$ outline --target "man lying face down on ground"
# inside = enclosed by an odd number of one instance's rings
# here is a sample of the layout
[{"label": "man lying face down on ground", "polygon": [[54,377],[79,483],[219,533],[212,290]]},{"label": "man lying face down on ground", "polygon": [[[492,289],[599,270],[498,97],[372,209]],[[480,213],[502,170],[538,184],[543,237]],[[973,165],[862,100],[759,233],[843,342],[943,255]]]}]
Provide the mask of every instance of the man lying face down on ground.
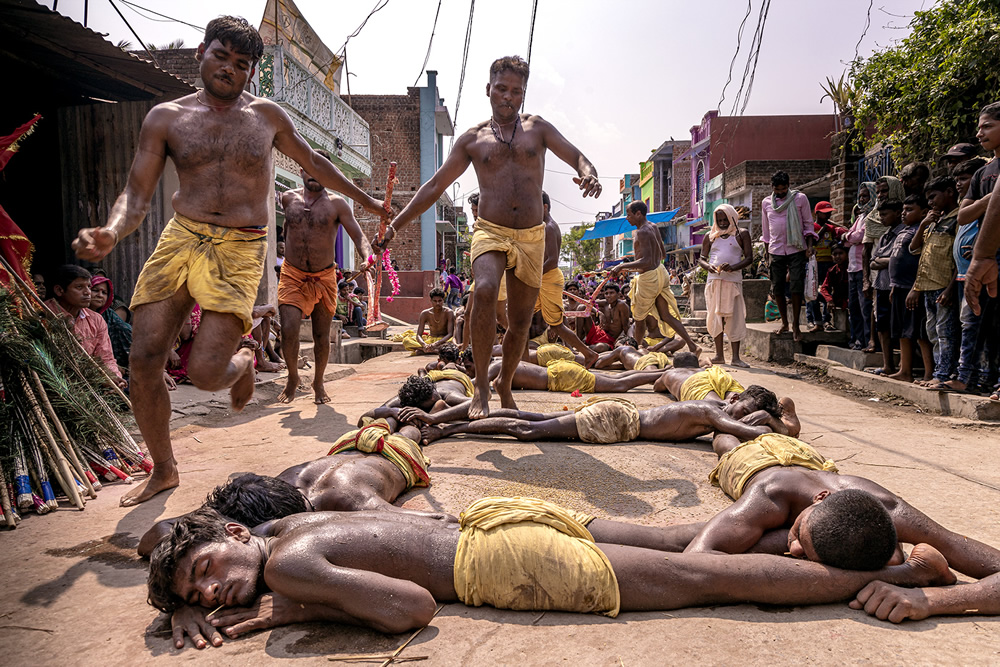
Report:
[{"label": "man lying face down on ground", "polygon": [[[254,630],[297,622],[328,621],[366,626],[388,633],[398,633],[429,624],[438,603],[462,602],[471,606],[488,604],[501,609],[570,611],[615,616],[621,611],[642,611],[748,602],[791,605],[822,604],[849,599],[873,580],[904,586],[950,585],[955,579],[942,555],[927,544],[917,546],[905,563],[867,572],[842,570],[820,564],[767,555],[674,554],[665,559],[662,551],[597,541],[587,527],[591,517],[532,498],[485,498],[470,505],[457,524],[387,512],[318,513],[290,516],[253,531],[205,507],[179,520],[152,553],[148,586],[150,604],[169,613],[184,604],[212,609],[224,605],[208,625],[232,638]],[[182,646],[183,633],[174,636]]]},{"label": "man lying face down on ground", "polygon": [[[336,441],[327,456],[290,467],[273,478],[247,473],[215,488],[208,496],[204,505],[239,523],[252,526],[297,513],[312,511],[343,511],[376,510],[399,512],[412,512],[392,504],[399,496],[415,487],[426,487],[430,483],[428,471],[430,463],[419,447],[420,432],[412,426],[402,426],[396,434],[392,432],[396,425],[395,420],[379,420],[361,429],[350,431]],[[156,523],[141,539],[138,548],[139,556],[147,557],[177,519],[165,519]],[[439,519],[446,515],[416,512]]]}]

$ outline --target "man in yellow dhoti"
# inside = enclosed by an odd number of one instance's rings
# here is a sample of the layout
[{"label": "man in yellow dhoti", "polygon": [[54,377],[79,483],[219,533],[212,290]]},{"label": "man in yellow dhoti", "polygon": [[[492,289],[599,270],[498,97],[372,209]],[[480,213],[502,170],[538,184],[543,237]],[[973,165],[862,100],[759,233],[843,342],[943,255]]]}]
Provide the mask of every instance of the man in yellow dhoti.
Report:
[{"label": "man in yellow dhoti", "polygon": [[431,207],[471,163],[476,171],[481,193],[470,251],[476,283],[471,320],[471,335],[476,367],[476,386],[470,413],[474,419],[488,415],[490,391],[487,375],[496,328],[495,308],[501,276],[506,275],[508,328],[503,340],[503,368],[495,387],[503,408],[516,408],[510,384],[525,347],[532,314],[542,280],[545,249],[542,194],[545,155],[549,150],[577,171],[577,182],[584,196],[599,195],[602,189],[592,163],[548,122],[536,115],[519,113],[529,74],[528,63],[516,56],[500,58],[491,65],[488,90],[493,118],[474,127],[458,138],[441,168],[422,186],[387,231],[383,246],[389,245],[397,232]]},{"label": "man in yellow dhoti", "polygon": [[239,348],[241,336],[249,331],[256,288],[263,272],[268,223],[274,219],[267,202],[273,196],[272,155],[275,148],[297,162],[323,186],[341,192],[375,215],[388,216],[381,203],[359,189],[330,162],[312,150],[296,130],[289,116],[275,103],[244,91],[264,50],[258,32],[243,18],[223,16],[209,22],[197,55],[204,87],[192,95],[158,104],[145,116],[125,189],[115,203],[105,227],[82,229],[72,245],[80,258],[97,263],[109,254],[120,240],[137,229],[148,212],[168,155],[172,156],[180,186],[171,199],[176,216],[163,231],[157,248],[141,273],[135,291],[131,362],[131,397],[137,423],[155,465],[149,478],[121,498],[122,506],[136,505],[180,483],[169,435],[170,400],[162,373],[176,337],[196,301],[201,305],[202,319],[189,356],[188,375],[195,386],[211,392],[230,387],[233,410],[241,410],[252,397],[254,385],[253,350]]},{"label": "man in yellow dhoti", "polygon": [[[420,517],[402,517],[385,513],[342,513],[320,522],[298,515],[272,523],[261,536],[207,508],[181,519],[151,556],[148,590],[149,603],[170,613],[186,602],[210,607],[223,603],[229,608],[214,617],[219,629],[230,639],[251,631],[297,622],[332,620],[367,626],[386,633],[399,633],[430,624],[439,603],[456,602],[524,610],[555,610],[616,615],[624,611],[669,609],[702,605],[750,602],[794,605],[835,602],[849,597],[874,580],[906,585],[932,585],[955,582],[945,559],[934,549],[922,544],[907,563],[871,572],[854,572],[767,555],[672,554],[666,559],[663,551],[600,541],[584,524],[588,517],[536,498],[487,498],[474,503],[461,516],[459,525]],[[618,524],[623,543],[629,543],[628,527],[643,538],[654,529]],[[258,595],[264,593],[283,603],[253,608]]]},{"label": "man in yellow dhoti", "polygon": [[653,313],[678,334],[687,344],[692,352],[698,353],[702,350],[691,338],[681,321],[676,301],[669,284],[669,276],[663,264],[665,251],[659,231],[646,217],[649,208],[641,201],[635,201],[628,205],[626,216],[629,222],[637,230],[633,233],[635,260],[617,265],[611,271],[614,277],[625,271],[639,271],[633,278],[629,294],[635,329],[634,337],[641,342],[644,338],[646,329],[645,318]]}]

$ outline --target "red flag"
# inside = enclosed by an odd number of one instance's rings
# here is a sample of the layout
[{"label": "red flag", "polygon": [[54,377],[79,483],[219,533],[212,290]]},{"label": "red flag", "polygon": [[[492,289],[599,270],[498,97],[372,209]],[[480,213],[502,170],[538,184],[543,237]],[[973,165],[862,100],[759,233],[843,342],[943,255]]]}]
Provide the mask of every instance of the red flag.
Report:
[{"label": "red flag", "polygon": [[[30,241],[0,205],[0,253],[17,274],[28,283],[32,283],[29,273],[34,248]],[[4,168],[13,155],[18,151],[20,140],[32,132],[36,122],[42,117],[37,113],[31,120],[19,127],[10,135],[0,139],[0,171]],[[11,279],[6,270],[0,267],[0,285],[7,285]]]}]

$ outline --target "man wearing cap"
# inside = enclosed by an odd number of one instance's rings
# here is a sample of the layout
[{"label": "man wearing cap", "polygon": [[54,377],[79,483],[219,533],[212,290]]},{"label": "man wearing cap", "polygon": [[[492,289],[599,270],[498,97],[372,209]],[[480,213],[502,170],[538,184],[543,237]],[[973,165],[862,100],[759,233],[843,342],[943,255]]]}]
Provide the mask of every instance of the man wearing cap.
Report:
[{"label": "man wearing cap", "polygon": [[[834,264],[832,253],[833,248],[840,240],[846,231],[843,227],[833,224],[830,220],[832,213],[837,210],[828,201],[819,201],[814,208],[814,230],[818,237],[814,244],[815,255],[817,262],[817,286],[822,284],[828,271]],[[830,305],[822,298],[818,294],[816,299],[807,303],[807,321],[811,331],[816,331],[822,328],[833,330]]]},{"label": "man wearing cap", "polygon": [[946,164],[949,173],[957,166],[962,163],[979,155],[979,149],[974,145],[970,143],[960,143],[950,147],[948,151],[940,156],[940,160]]},{"label": "man wearing cap", "polygon": [[781,334],[789,331],[788,308],[785,297],[787,283],[791,294],[792,326],[793,339],[797,342],[801,340],[799,321],[803,297],[806,261],[813,251],[813,243],[817,236],[814,230],[814,223],[807,196],[799,191],[789,189],[789,174],[778,170],[771,177],[772,195],[764,198],[761,205],[762,221],[762,240],[765,245],[765,257],[768,262],[773,293],[781,315],[782,325],[776,333]]}]

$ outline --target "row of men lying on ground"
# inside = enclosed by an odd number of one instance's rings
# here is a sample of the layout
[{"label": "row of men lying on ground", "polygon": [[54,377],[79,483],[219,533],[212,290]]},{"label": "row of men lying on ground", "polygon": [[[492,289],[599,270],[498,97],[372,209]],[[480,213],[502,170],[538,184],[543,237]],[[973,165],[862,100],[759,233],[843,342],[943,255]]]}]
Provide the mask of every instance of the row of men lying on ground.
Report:
[{"label": "row of men lying on ground", "polygon": [[[487,498],[476,502],[458,517],[404,509],[391,504],[409,488],[429,485],[428,461],[418,443],[430,434],[405,421],[443,414],[466,388],[453,372],[433,371],[409,378],[394,400],[360,420],[366,426],[341,436],[326,457],[294,466],[274,477],[243,475],[212,492],[203,507],[181,518],[161,521],[141,539],[139,551],[150,556],[149,603],[172,614],[173,639],[180,648],[188,635],[199,649],[257,630],[297,622],[323,620],[363,625],[393,634],[428,624],[439,601],[522,610],[560,610],[615,615],[622,610],[659,610],[742,602],[794,605],[829,603],[853,598],[849,606],[894,622],[940,614],[1000,614],[1000,551],[947,530],[880,485],[863,478],[837,474],[836,467],[807,444],[747,418],[762,409],[779,418],[768,423],[787,430],[776,395],[760,387],[640,411],[622,399],[592,399],[574,413],[543,415],[509,411],[433,434],[440,437],[457,432],[509,433],[527,439],[577,439],[587,442],[689,439],[716,430],[712,446],[720,461],[709,477],[736,502],[708,522],[657,528],[595,518],[533,498]],[[959,586],[949,567],[981,581]],[[907,558],[899,543],[916,545]],[[226,607],[207,620],[208,609]],[[372,422],[374,413],[395,411]]]}]

